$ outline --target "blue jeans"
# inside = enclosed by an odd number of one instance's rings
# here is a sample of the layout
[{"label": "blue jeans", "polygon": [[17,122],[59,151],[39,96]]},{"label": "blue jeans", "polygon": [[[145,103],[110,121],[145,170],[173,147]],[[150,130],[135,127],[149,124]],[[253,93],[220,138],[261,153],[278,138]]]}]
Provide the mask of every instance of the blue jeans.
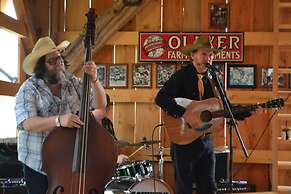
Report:
[{"label": "blue jeans", "polygon": [[46,194],[48,187],[48,185],[47,176],[44,175],[32,169],[24,164],[23,167],[24,173],[24,177],[26,181],[26,187],[28,191],[29,194]]},{"label": "blue jeans", "polygon": [[207,135],[196,140],[191,143],[186,145],[171,144],[171,154],[174,165],[175,173],[176,190],[176,194],[192,194],[192,189],[194,181],[196,184],[196,194],[216,194],[215,171],[215,155],[213,151],[213,146],[211,136]]}]

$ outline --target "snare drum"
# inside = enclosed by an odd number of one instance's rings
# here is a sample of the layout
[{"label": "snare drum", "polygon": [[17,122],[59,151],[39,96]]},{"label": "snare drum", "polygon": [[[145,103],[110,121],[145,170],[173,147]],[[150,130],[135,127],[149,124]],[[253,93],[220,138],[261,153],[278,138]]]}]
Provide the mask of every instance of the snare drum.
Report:
[{"label": "snare drum", "polygon": [[153,193],[170,194],[174,194],[170,186],[163,181],[158,179],[151,178],[147,178],[140,180],[136,178],[132,177],[115,177],[108,183],[107,184],[105,188],[105,194],[110,194],[131,193]]},{"label": "snare drum", "polygon": [[123,165],[116,168],[116,176],[120,177],[123,176],[127,176],[139,178],[147,178],[152,176],[153,172],[153,168],[151,162],[148,160],[145,160],[141,161],[136,161],[129,164]]},{"label": "snare drum", "polygon": [[116,176],[120,177],[124,176],[131,177],[135,177],[137,173],[135,167],[134,163],[129,163],[131,164],[128,164],[117,167],[115,171],[116,171]]}]

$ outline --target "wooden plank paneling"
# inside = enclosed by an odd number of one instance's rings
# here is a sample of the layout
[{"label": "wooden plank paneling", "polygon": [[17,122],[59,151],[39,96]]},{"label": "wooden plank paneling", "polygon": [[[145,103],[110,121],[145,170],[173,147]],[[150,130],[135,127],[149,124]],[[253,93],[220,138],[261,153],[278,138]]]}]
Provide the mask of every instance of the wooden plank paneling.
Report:
[{"label": "wooden plank paneling", "polygon": [[260,89],[261,90],[270,90],[267,88],[262,86],[262,80],[261,82],[262,74],[262,68],[271,67],[272,65],[272,54],[271,56],[272,51],[272,47],[268,46],[261,47],[259,46],[253,46],[251,47],[245,47],[245,63],[248,64],[255,64],[257,65],[256,82],[257,88],[256,90]]},{"label": "wooden plank paneling", "polygon": [[[66,16],[65,18],[64,2],[66,0],[60,0],[56,3],[58,3],[58,29],[57,33],[59,32],[64,32],[65,30],[65,20]],[[58,38],[58,34],[56,36],[56,38]]]},{"label": "wooden plank paneling", "polygon": [[[27,2],[25,5],[27,10],[28,8],[31,12],[32,17],[30,18],[33,22],[35,31],[36,31],[36,35],[38,38],[41,37],[46,36],[48,35],[49,13],[49,9],[48,0],[36,1],[38,0],[27,0]],[[36,9],[37,11],[37,12],[35,11]]]},{"label": "wooden plank paneling", "polygon": [[132,143],[134,142],[134,127],[135,129],[134,122],[134,103],[115,103],[114,108],[114,118],[113,122],[117,138],[120,140],[124,140],[129,142]]},{"label": "wooden plank paneling", "polygon": [[[200,7],[201,1],[199,0],[183,0],[182,3],[182,7],[184,10],[183,15],[182,13],[183,20],[181,21],[182,23],[182,31],[185,32],[196,32],[200,31],[201,10]],[[165,19],[167,19],[166,17]]]},{"label": "wooden plank paneling", "polygon": [[92,0],[92,7],[95,8],[96,14],[98,15],[105,10],[111,7],[113,3],[113,1],[111,0]]},{"label": "wooden plank paneling", "polygon": [[[254,164],[250,165],[250,164],[237,165],[238,164],[234,165],[234,173],[236,173],[234,177],[234,180],[247,180],[249,184],[252,184],[256,186],[256,191],[266,191],[270,190],[269,185],[270,178],[269,165]],[[259,176],[261,178],[258,178],[258,174]]]},{"label": "wooden plank paneling", "polygon": [[[245,46],[271,46],[275,44],[279,41],[279,45],[291,45],[291,33],[287,32],[272,33],[270,32],[244,32],[244,42]],[[138,45],[138,31],[119,31],[114,34],[106,43],[108,45]],[[81,32],[79,31],[69,31],[65,32],[59,32],[58,35],[58,40],[62,40],[66,39],[71,41],[78,37]]]},{"label": "wooden plank paneling", "polygon": [[280,8],[279,15],[279,23],[282,24],[291,24],[291,8]]},{"label": "wooden plank paneling", "polygon": [[182,1],[178,0],[164,0],[164,4],[163,25],[163,31],[168,32],[178,32],[182,31],[182,25],[183,21],[182,14]]},{"label": "wooden plank paneling", "polygon": [[286,64],[282,66],[289,66],[290,68],[291,64],[291,47],[289,46],[285,46],[283,47],[284,46],[280,47],[280,64]]},{"label": "wooden plank paneling", "polygon": [[251,4],[251,0],[247,0],[243,1],[239,0],[231,0],[229,4],[230,4],[230,24],[229,31],[240,31],[238,32],[245,31],[251,31],[252,27],[251,25],[252,21],[251,15],[252,10],[250,9],[252,8]]},{"label": "wooden plank paneling", "polygon": [[147,32],[156,32],[160,31],[161,25],[161,8],[160,4],[161,4],[160,0],[152,0],[149,4],[136,15],[136,31]]},{"label": "wooden plank paneling", "polygon": [[93,59],[94,60],[96,64],[101,63],[113,63],[113,46],[104,46],[100,51],[94,54]]},{"label": "wooden plank paneling", "polygon": [[[270,137],[270,126],[267,122],[270,116],[267,111],[266,113],[263,113],[259,114],[259,113],[255,114],[241,122],[238,122],[238,128],[242,137],[243,142],[244,142],[247,149],[271,149],[269,141]],[[235,148],[240,149],[242,148],[237,135],[234,130],[233,132],[233,140],[234,140],[233,144]]]},{"label": "wooden plank paneling", "polygon": [[68,31],[75,30],[82,30],[87,20],[86,16],[84,15],[88,12],[89,8],[89,1],[70,0],[71,1],[67,1],[66,16],[66,22],[65,20],[66,26],[66,30],[70,30]]},{"label": "wooden plank paneling", "polygon": [[273,15],[273,0],[253,0],[254,5],[253,12],[253,19],[252,17],[253,23],[253,30],[259,32],[268,32],[273,31],[273,19],[272,21]]},{"label": "wooden plank paneling", "polygon": [[[151,140],[152,138],[152,133],[154,129],[154,127],[160,123],[159,120],[159,107],[152,103],[137,103],[136,106],[136,123],[135,138],[138,142],[142,140],[145,136],[147,140]],[[154,135],[154,139],[157,140],[159,136],[159,131],[157,128]]]},{"label": "wooden plank paneling", "polygon": [[[134,140],[135,121],[135,117],[134,102],[132,101],[128,103],[115,103],[114,108],[114,121],[113,121],[118,139],[127,140],[125,141],[133,142]],[[115,56],[115,62],[118,63],[133,63],[135,60],[135,55],[132,53],[135,53],[135,47],[133,46],[116,46],[115,51],[116,55]],[[110,92],[109,94],[113,100],[114,101],[115,100],[114,96],[110,95]],[[119,89],[114,90],[116,91],[119,90]],[[120,89],[122,91],[124,89]]]}]

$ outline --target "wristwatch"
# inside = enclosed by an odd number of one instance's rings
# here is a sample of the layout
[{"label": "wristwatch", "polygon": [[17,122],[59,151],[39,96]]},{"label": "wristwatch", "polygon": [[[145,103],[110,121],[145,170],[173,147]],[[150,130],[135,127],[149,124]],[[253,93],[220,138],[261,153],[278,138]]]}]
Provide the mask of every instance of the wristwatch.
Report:
[{"label": "wristwatch", "polygon": [[57,127],[61,127],[60,116],[61,115],[58,115],[55,120],[56,126]]}]

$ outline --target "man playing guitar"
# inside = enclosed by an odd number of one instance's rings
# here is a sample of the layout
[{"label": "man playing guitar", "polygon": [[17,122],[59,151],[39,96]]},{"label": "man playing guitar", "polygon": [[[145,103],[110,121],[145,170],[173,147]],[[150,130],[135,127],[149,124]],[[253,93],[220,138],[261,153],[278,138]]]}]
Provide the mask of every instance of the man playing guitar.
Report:
[{"label": "man playing guitar", "polygon": [[[159,106],[172,117],[181,119],[189,126],[193,128],[198,128],[201,122],[200,119],[192,109],[191,105],[186,107],[178,103],[175,99],[179,97],[197,101],[204,100],[212,98],[219,102],[219,100],[212,97],[216,96],[210,79],[207,75],[207,69],[205,65],[208,63],[211,64],[215,54],[219,52],[219,50],[212,48],[208,36],[200,36],[194,43],[185,47],[182,52],[190,57],[192,63],[178,71],[168,80],[158,93],[155,99],[157,105]],[[214,175],[215,169],[215,162],[212,139],[209,132],[202,132],[200,136],[186,144],[180,145],[172,141],[171,148],[171,154],[174,165],[175,172],[176,190],[176,194],[192,194],[192,185],[195,179],[197,194],[212,194],[216,193],[216,187]],[[250,112],[246,112],[243,117],[250,116]],[[210,107],[214,106],[210,103],[205,105]]]}]

